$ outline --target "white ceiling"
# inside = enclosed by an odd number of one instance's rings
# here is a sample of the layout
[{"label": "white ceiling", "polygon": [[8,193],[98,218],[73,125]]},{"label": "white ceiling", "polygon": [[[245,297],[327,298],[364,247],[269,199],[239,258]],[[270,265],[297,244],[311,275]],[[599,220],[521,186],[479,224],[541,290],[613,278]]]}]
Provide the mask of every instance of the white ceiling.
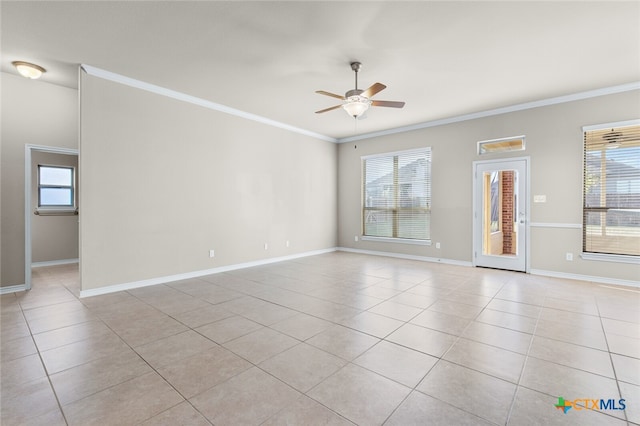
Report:
[{"label": "white ceiling", "polygon": [[[86,64],[311,131],[336,138],[400,127],[533,101],[640,81],[640,2],[443,2],[359,1],[301,2],[243,1],[17,2],[1,1],[1,70],[16,73],[10,64],[14,59],[34,62],[48,69],[42,80],[75,88],[78,64]],[[356,59],[364,64],[359,76],[360,89],[379,81],[389,86],[373,99],[406,101],[405,109],[373,108],[357,124],[340,109],[322,114],[313,113],[341,101],[313,93],[317,89],[342,94],[353,87],[353,73],[348,64]]]}]

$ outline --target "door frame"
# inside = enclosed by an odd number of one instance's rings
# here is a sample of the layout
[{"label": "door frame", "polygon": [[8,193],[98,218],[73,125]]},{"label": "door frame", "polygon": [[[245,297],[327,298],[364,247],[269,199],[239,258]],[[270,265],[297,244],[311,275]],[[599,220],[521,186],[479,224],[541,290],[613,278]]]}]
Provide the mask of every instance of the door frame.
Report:
[{"label": "door frame", "polygon": [[472,249],[471,254],[473,267],[477,266],[476,256],[478,245],[482,243],[478,241],[478,226],[477,222],[478,215],[482,214],[481,210],[482,194],[478,194],[476,169],[478,165],[489,165],[517,161],[525,161],[526,174],[524,175],[526,196],[524,200],[525,218],[524,229],[525,237],[524,252],[525,266],[525,273],[530,273],[530,208],[531,204],[530,201],[531,197],[530,192],[530,156],[523,157],[508,157],[485,160],[472,161],[472,185],[473,189],[472,212]]},{"label": "door frame", "polygon": [[74,155],[79,156],[79,150],[70,148],[56,147],[28,144],[25,144],[25,192],[24,190],[25,200],[24,218],[25,226],[25,290],[31,290],[32,274],[32,243],[31,239],[32,235],[31,216],[33,207],[31,201],[32,191],[32,170],[31,161],[33,152],[42,152],[69,155]]}]

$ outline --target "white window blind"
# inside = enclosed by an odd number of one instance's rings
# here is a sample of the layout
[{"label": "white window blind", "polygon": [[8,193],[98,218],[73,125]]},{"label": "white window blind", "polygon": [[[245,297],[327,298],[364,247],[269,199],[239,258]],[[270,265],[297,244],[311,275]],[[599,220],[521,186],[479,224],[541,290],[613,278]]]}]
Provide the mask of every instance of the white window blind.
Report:
[{"label": "white window blind", "polygon": [[584,253],[593,253],[640,256],[640,124],[619,127],[606,127],[584,131],[583,247]]},{"label": "white window blind", "polygon": [[363,236],[394,238],[414,240],[430,240],[431,178],[431,148],[422,149],[364,157],[362,161],[363,179],[363,207],[362,211],[363,231]]}]

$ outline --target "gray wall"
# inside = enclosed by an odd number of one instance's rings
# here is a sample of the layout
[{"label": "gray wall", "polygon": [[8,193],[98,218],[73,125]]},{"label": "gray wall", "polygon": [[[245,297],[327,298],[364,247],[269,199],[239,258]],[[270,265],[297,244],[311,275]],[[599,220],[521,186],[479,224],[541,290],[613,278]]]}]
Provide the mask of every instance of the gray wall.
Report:
[{"label": "gray wall", "polygon": [[[573,102],[339,145],[335,145],[101,80],[83,76],[83,149],[80,160],[83,204],[81,247],[83,290],[338,246],[471,262],[472,161],[478,160],[475,141],[524,134],[527,138],[527,152],[512,154],[531,156],[531,193],[547,195],[546,204],[531,204],[531,222],[581,224],[582,126],[638,118],[640,95],[637,91]],[[2,73],[1,186],[1,286],[24,284],[24,144],[77,148],[78,91]],[[413,148],[430,145],[433,150],[433,241],[442,242],[442,248],[352,241],[360,232],[360,156]],[[589,261],[575,257],[573,262],[564,261],[564,252],[581,253],[581,230],[535,227],[531,229],[531,268],[538,270],[637,281],[640,272],[637,265]],[[216,258],[208,259],[208,249],[216,249]]]},{"label": "gray wall", "polygon": [[[31,214],[31,223],[32,263],[79,259],[79,235],[78,216],[74,215],[55,216],[45,215],[35,215]],[[34,151],[31,158],[32,190],[32,211],[38,206],[37,175],[38,165],[45,165],[70,166],[75,167],[77,173],[78,161],[78,156]],[[79,207],[79,198],[76,203]],[[76,189],[80,188],[78,182]]]},{"label": "gray wall", "polygon": [[[339,189],[338,203],[339,245],[348,248],[396,253],[466,262],[472,261],[472,161],[499,158],[496,154],[477,156],[477,141],[521,135],[526,135],[526,151],[507,154],[503,157],[530,156],[531,198],[534,194],[547,195],[547,202],[543,204],[531,204],[530,221],[539,224],[582,224],[582,126],[637,119],[640,109],[640,92],[634,91],[543,107],[375,138],[339,145]],[[361,234],[361,156],[415,148],[432,146],[432,242],[442,242],[441,250],[434,247],[364,241],[354,242],[354,236]],[[531,227],[531,269],[541,271],[551,271],[557,274],[574,274],[637,281],[640,277],[640,269],[638,265],[582,260],[578,255],[581,251],[581,229],[540,227]],[[574,252],[574,262],[565,261],[565,252]]]},{"label": "gray wall", "polygon": [[78,148],[78,91],[40,81],[28,80],[19,76],[2,72],[0,76],[1,80],[1,157],[1,203],[0,222],[1,269],[0,286],[24,285],[24,229],[24,177],[25,145],[29,144],[68,148]]},{"label": "gray wall", "polygon": [[[337,234],[337,145],[104,80],[83,73],[81,79],[81,144],[80,167],[82,209],[80,226],[81,244],[81,277],[83,290],[156,278],[336,247]],[[215,249],[216,257],[209,258],[209,249]]]}]

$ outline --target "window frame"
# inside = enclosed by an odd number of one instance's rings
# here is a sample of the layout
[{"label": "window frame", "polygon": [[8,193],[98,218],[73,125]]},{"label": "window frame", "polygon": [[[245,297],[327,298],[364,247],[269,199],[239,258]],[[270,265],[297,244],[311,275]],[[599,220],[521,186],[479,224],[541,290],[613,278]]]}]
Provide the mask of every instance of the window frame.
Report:
[{"label": "window frame", "polygon": [[[394,222],[392,235],[397,235],[398,229],[399,213],[403,211],[420,211],[428,214],[429,218],[431,217],[432,204],[431,189],[431,168],[430,166],[427,178],[429,196],[428,197],[428,207],[403,207],[399,206],[401,195],[400,197],[402,183],[398,182],[398,156],[405,154],[422,153],[427,153],[428,159],[428,163],[432,165],[432,147],[423,147],[421,148],[361,156],[361,185],[360,189],[361,197],[361,212],[360,216],[361,222],[360,238],[364,241],[392,242],[396,243],[431,246],[430,223],[429,219],[428,239],[424,239],[393,236],[374,236],[365,234],[365,224],[368,211],[385,211],[390,212],[394,216],[393,221]],[[394,206],[388,208],[380,207],[366,207],[366,161],[376,158],[393,158],[393,182],[391,186],[393,191]]]},{"label": "window frame", "polygon": [[[73,212],[77,209],[76,200],[76,168],[73,166],[60,165],[38,164],[37,169],[37,207],[38,211],[45,211],[49,210],[67,212]],[[71,174],[71,181],[70,185],[50,185],[41,183],[41,168],[50,168],[70,170]],[[60,189],[68,189],[71,193],[71,204],[42,204],[41,189],[49,189],[47,188]]]},{"label": "window frame", "polygon": [[608,123],[585,126],[582,127],[582,184],[581,188],[582,196],[582,225],[581,251],[580,258],[587,260],[603,261],[610,262],[623,263],[640,264],[640,255],[616,253],[611,253],[591,251],[586,251],[587,241],[587,225],[586,221],[587,213],[593,211],[605,211],[609,209],[608,207],[588,207],[586,198],[587,196],[586,186],[587,176],[587,147],[586,138],[587,132],[616,128],[635,126],[640,126],[640,119]]},{"label": "window frame", "polygon": [[492,154],[500,154],[521,151],[526,151],[526,139],[525,135],[517,135],[519,136],[508,137],[488,140],[478,141],[477,144],[477,155],[482,156]]}]

